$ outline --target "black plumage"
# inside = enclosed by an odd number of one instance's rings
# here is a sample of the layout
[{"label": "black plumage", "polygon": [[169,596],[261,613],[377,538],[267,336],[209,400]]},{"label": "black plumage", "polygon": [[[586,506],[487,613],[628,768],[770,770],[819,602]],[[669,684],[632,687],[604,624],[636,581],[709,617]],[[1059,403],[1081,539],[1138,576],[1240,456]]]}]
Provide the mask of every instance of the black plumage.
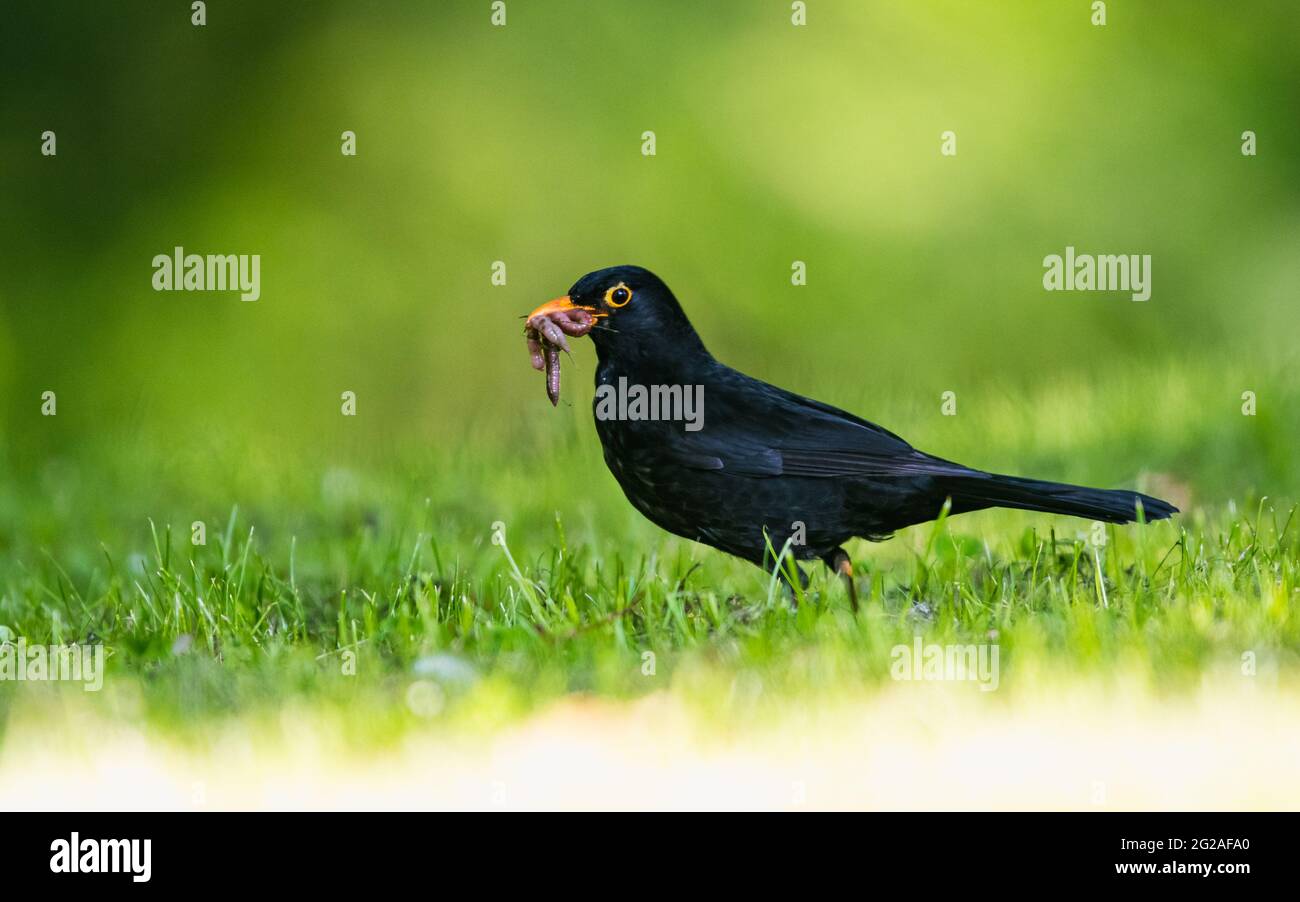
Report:
[{"label": "black plumage", "polygon": [[685,422],[596,416],[596,425],[607,465],[632,504],[659,527],[761,565],[769,561],[769,544],[779,550],[802,527],[803,543],[791,547],[797,559],[821,559],[851,580],[851,567],[841,545],[852,537],[880,539],[903,527],[934,519],[949,498],[953,514],[999,506],[1064,514],[1119,524],[1137,519],[1139,505],[1146,520],[1164,519],[1178,510],[1164,501],[1131,491],[1098,489],[992,474],[922,453],[898,436],[855,415],[758,380],[723,365],[709,353],[671,291],[657,276],[639,266],[619,266],[590,273],[574,284],[564,302],[593,312],[597,323],[590,333],[598,354],[596,382],[599,395],[623,386],[703,386],[702,421],[694,431]]}]

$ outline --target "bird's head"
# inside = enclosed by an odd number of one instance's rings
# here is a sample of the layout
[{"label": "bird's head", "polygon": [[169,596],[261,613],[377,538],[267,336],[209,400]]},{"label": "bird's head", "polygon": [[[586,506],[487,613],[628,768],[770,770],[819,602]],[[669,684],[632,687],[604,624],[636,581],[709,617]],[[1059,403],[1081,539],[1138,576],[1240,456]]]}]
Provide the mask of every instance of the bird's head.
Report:
[{"label": "bird's head", "polygon": [[565,295],[537,308],[529,317],[578,308],[591,313],[596,320],[590,334],[600,358],[615,356],[630,360],[641,357],[662,359],[663,354],[681,355],[693,351],[706,352],[702,343],[670,289],[653,273],[639,266],[622,265],[591,272],[579,279]]}]

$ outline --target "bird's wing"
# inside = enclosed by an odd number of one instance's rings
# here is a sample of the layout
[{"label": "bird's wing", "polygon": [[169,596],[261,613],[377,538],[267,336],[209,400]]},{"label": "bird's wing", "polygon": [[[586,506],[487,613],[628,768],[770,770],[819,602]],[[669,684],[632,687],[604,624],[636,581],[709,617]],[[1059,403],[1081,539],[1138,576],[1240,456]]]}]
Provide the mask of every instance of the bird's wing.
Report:
[{"label": "bird's wing", "polygon": [[682,466],[748,477],[798,476],[815,478],[891,476],[909,474],[940,475],[971,475],[978,471],[919,452],[899,436],[843,410],[798,395],[734,372],[706,386],[704,427],[694,432],[674,430],[664,450]]}]

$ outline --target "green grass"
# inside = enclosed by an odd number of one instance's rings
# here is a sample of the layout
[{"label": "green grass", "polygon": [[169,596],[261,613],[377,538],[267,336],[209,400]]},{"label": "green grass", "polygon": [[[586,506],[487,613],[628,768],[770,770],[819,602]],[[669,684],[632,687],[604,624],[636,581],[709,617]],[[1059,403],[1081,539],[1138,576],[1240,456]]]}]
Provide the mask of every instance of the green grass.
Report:
[{"label": "green grass", "polygon": [[[272,720],[288,706],[336,717],[359,745],[382,744],[412,729],[493,729],[572,692],[627,700],[668,688],[720,725],[742,721],[754,712],[736,701],[737,685],[761,684],[764,704],[778,710],[889,684],[890,649],[919,635],[937,643],[998,643],[1004,687],[1028,684],[1050,673],[1105,687],[1117,673],[1140,674],[1159,692],[1180,693],[1252,652],[1264,667],[1291,674],[1298,667],[1300,542],[1294,507],[1244,493],[1239,502],[1192,504],[1174,521],[1095,530],[1085,521],[1010,512],[984,512],[908,529],[886,544],[854,543],[864,610],[854,618],[842,586],[818,566],[801,605],[757,568],[661,532],[632,511],[603,471],[581,400],[510,454],[502,444],[416,453],[364,447],[292,459],[248,445],[171,446],[164,455],[148,438],[119,435],[97,455],[71,451],[39,461],[11,452],[16,471],[0,503],[13,518],[0,564],[0,626],[32,643],[104,641],[110,654],[105,691],[91,702],[108,718],[126,718],[198,743],[213,722]],[[0,684],[4,729],[34,717],[69,688]],[[1007,427],[1000,448],[966,449],[968,454],[1015,456],[1016,433]],[[1076,389],[1065,394],[1085,418],[1098,398]],[[1081,479],[1106,462],[1093,455],[1069,473],[1046,473]],[[205,522],[206,545],[191,543],[192,521]],[[1166,396],[1165,416],[1179,416],[1177,397]],[[496,522],[504,524],[504,545],[492,541]]]}]

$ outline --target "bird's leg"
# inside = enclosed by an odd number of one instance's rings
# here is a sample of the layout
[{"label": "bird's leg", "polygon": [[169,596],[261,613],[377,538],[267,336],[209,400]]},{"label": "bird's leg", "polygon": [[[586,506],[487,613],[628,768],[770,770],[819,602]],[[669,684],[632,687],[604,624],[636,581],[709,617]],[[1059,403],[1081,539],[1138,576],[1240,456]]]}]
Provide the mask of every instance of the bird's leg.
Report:
[{"label": "bird's leg", "polygon": [[852,610],[856,614],[859,609],[859,605],[852,563],[846,551],[842,548],[838,548],[826,558],[827,566],[833,571],[841,575],[844,579],[848,592]]}]

